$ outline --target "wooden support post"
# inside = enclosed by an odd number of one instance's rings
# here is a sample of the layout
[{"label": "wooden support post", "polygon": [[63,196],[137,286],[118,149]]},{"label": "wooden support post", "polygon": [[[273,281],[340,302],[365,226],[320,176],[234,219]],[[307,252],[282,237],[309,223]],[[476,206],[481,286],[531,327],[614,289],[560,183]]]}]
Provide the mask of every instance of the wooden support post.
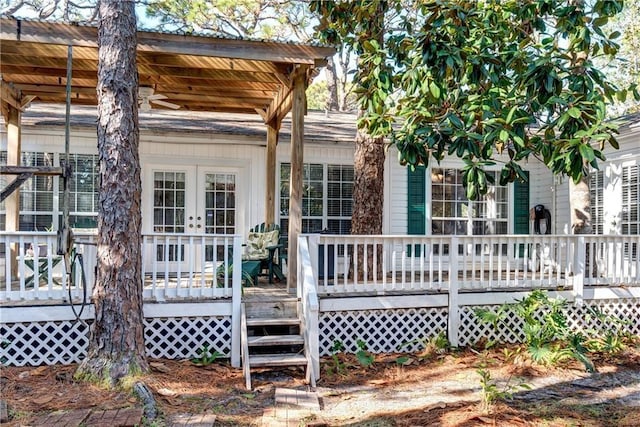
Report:
[{"label": "wooden support post", "polygon": [[267,124],[267,137],[266,160],[266,187],[265,210],[265,224],[273,224],[275,221],[275,205],[276,183],[276,149],[278,141],[280,125],[280,121],[276,118]]},{"label": "wooden support post", "polygon": [[302,66],[293,77],[292,102],[291,149],[290,156],[291,165],[290,182],[289,216],[288,233],[288,269],[287,292],[292,288],[297,290],[297,255],[298,237],[302,227],[302,202],[303,180],[303,153],[304,131],[304,117],[306,106],[306,69]]},{"label": "wooden support post", "polygon": [[[7,165],[19,166],[21,163],[21,111],[10,105],[8,106],[7,129]],[[18,188],[5,199],[6,217],[6,231],[19,231],[20,188]],[[18,249],[15,243],[10,247],[11,272],[13,277],[17,277],[17,271],[18,267],[16,258]],[[14,179],[18,179],[17,175]]]}]

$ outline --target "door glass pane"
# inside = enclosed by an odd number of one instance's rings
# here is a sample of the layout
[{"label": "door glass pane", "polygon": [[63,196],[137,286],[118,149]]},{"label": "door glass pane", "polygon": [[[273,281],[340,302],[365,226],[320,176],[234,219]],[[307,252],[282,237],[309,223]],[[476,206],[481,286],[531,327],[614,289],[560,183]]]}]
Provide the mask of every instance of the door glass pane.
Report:
[{"label": "door glass pane", "polygon": [[167,233],[181,233],[185,232],[185,173],[181,173],[158,171],[154,173],[154,213],[153,224],[154,232]]},{"label": "door glass pane", "polygon": [[205,175],[205,213],[205,233],[210,234],[235,234],[235,192],[236,178],[234,174],[218,173],[209,173]]}]

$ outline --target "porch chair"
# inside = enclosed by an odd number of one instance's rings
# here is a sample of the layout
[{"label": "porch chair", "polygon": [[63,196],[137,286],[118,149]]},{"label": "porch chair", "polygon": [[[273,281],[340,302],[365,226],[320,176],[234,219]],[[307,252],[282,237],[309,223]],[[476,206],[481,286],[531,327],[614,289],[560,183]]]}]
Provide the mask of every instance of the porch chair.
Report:
[{"label": "porch chair", "polygon": [[[260,276],[267,276],[270,284],[274,283],[274,276],[280,281],[285,279],[282,270],[283,244],[280,243],[280,227],[276,224],[268,224],[262,223],[251,228],[248,237],[244,253],[242,257],[243,261],[260,261]],[[265,269],[268,273],[262,273]]]}]

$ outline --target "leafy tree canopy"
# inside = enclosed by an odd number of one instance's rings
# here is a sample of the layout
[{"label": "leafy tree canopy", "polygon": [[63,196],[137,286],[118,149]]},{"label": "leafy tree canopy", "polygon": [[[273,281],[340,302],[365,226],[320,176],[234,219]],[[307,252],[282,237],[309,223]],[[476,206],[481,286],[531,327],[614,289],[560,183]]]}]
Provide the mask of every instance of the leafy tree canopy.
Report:
[{"label": "leafy tree canopy", "polygon": [[308,11],[306,2],[299,0],[145,0],[147,16],[158,18],[161,26],[167,29],[198,32],[208,31],[218,34],[240,37],[262,37],[274,40],[295,40],[302,41],[310,39],[307,30],[310,26],[311,17]]},{"label": "leafy tree canopy", "polygon": [[[372,134],[388,136],[398,149],[400,161],[413,167],[454,154],[465,161],[464,178],[468,198],[473,199],[486,192],[493,178],[485,172],[485,167],[501,163],[500,183],[526,179],[520,161],[535,157],[544,162],[554,173],[570,175],[576,183],[585,175],[588,165],[596,167],[606,143],[617,148],[615,125],[605,121],[607,104],[617,95],[624,96],[628,91],[619,91],[594,64],[593,59],[601,56],[614,57],[618,51],[618,32],[605,33],[604,29],[610,19],[622,10],[622,1],[578,0],[428,0],[361,0],[357,1],[313,1],[311,8],[322,15],[320,31],[325,40],[346,43],[360,55],[360,68],[355,77],[360,86],[357,92],[364,114],[359,124]],[[380,3],[393,13],[386,26],[384,44],[361,37]],[[635,97],[640,98],[636,87],[629,87]]]}]

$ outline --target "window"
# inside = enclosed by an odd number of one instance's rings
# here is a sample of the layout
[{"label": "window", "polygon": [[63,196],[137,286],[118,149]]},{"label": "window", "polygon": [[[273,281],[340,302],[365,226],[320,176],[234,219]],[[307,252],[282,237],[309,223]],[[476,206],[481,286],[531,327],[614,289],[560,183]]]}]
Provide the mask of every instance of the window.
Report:
[{"label": "window", "polygon": [[[20,188],[20,206],[19,229],[23,231],[44,231],[52,228],[53,224],[54,198],[54,186],[56,180],[54,176],[34,176],[22,184]],[[53,153],[32,152],[22,152],[21,166],[54,166],[54,157]],[[0,208],[2,212],[0,220],[4,230],[6,226],[5,203],[3,202]],[[0,163],[7,165],[7,152],[3,151],[0,155]],[[4,177],[1,183],[4,189],[7,181]]]},{"label": "window", "polygon": [[209,234],[235,234],[235,174],[215,173],[205,175],[205,217],[206,219],[205,232]]},{"label": "window", "polygon": [[622,177],[622,219],[621,223],[622,229],[622,234],[629,235],[636,235],[640,234],[640,172],[640,165],[623,166]]},{"label": "window", "polygon": [[185,229],[185,173],[181,172],[161,172],[154,172],[154,211],[153,226],[154,232],[165,233],[183,233]]},{"label": "window", "polygon": [[603,201],[603,178],[604,176],[603,171],[595,170],[590,173],[590,182],[589,184],[590,196],[591,218],[593,233],[599,235],[603,234],[604,216],[603,210],[604,206]]},{"label": "window", "polygon": [[[508,187],[496,184],[490,187],[488,193],[480,197],[475,201],[469,201],[466,197],[466,193],[463,184],[463,171],[455,169],[433,168],[431,172],[432,212],[432,235],[475,235],[504,234],[508,233],[508,214],[509,208]],[[490,171],[486,174],[491,174],[498,183],[498,173]]]},{"label": "window", "polygon": [[[335,234],[349,234],[351,229],[351,223],[354,173],[352,165],[304,164],[303,171],[302,232],[307,233],[317,232],[326,229]],[[289,200],[290,163],[282,163],[280,169],[280,221],[282,232],[285,233],[288,228]]]},{"label": "window", "polygon": [[[70,215],[69,219],[71,228],[97,228],[97,223],[99,172],[98,156],[89,154],[70,154],[70,161],[72,173],[69,183],[70,196],[69,205],[69,209]],[[60,206],[62,209],[63,203],[63,185],[61,182],[60,187]],[[61,157],[61,164],[64,164],[64,153]]]}]

